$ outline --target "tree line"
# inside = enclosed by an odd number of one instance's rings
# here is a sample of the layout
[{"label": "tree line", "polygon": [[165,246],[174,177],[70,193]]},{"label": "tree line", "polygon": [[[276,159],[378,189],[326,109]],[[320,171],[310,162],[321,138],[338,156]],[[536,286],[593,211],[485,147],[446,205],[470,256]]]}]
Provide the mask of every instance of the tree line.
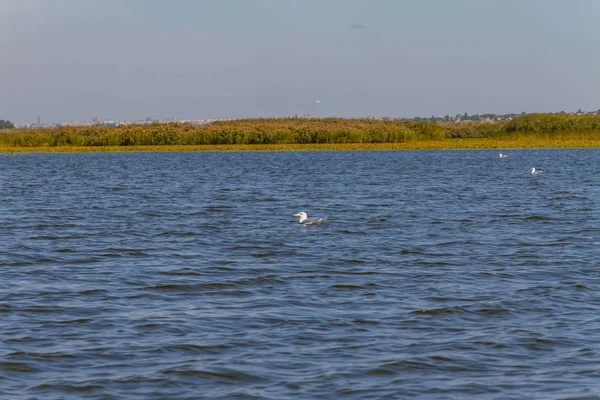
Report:
[{"label": "tree line", "polygon": [[13,129],[15,128],[14,124],[10,121],[6,120],[0,120],[0,129]]}]

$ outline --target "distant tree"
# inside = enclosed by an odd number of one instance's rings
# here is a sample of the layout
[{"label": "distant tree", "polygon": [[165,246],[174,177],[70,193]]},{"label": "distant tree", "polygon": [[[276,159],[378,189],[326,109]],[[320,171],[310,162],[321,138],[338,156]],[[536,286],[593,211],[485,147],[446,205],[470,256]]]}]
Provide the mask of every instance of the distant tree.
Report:
[{"label": "distant tree", "polygon": [[582,113],[582,110],[579,108],[577,112],[578,114]]},{"label": "distant tree", "polygon": [[0,129],[12,129],[14,128],[14,124],[10,121],[6,120],[0,120]]}]

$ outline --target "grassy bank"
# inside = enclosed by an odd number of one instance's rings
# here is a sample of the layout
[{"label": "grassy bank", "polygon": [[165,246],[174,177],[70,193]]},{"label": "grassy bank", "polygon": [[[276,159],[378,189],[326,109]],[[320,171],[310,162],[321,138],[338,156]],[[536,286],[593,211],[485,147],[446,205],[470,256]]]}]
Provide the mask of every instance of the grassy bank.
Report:
[{"label": "grassy bank", "polygon": [[435,123],[400,120],[344,119],[337,118],[317,119],[255,119],[222,121],[200,126],[177,124],[132,125],[113,127],[98,126],[84,127],[66,127],[43,129],[17,129],[3,130],[0,134],[0,151],[183,151],[288,150],[425,149],[502,148],[565,147],[600,147],[600,115],[583,116],[545,114],[531,114],[506,122],[455,122]]},{"label": "grassy bank", "polygon": [[324,151],[341,150],[400,150],[489,149],[528,148],[600,148],[600,139],[571,138],[559,139],[552,139],[522,138],[514,140],[470,138],[472,139],[459,139],[428,141],[417,141],[401,143],[351,143],[329,144],[298,144],[214,145],[164,145],[142,146],[70,146],[13,147],[5,146],[0,146],[0,152],[10,153],[33,152],[141,152],[196,151],[297,151],[320,150]]}]

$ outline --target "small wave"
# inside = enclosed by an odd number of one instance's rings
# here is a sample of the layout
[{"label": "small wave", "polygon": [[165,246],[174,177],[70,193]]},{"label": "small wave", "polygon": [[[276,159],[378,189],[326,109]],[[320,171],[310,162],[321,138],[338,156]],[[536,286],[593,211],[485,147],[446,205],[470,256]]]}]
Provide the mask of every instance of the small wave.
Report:
[{"label": "small wave", "polygon": [[356,324],[365,325],[379,325],[380,323],[380,322],[376,320],[362,319],[355,319],[352,321]]},{"label": "small wave", "polygon": [[13,307],[11,305],[7,304],[0,304],[0,313],[8,313],[12,312]]},{"label": "small wave", "polygon": [[385,218],[379,218],[375,219],[371,219],[366,222],[369,224],[373,224],[378,225],[382,222],[386,222],[388,220]]},{"label": "small wave", "polygon": [[36,263],[40,264],[51,263],[58,263],[61,261],[58,259],[46,257],[42,257],[40,258],[33,258],[30,263],[30,264],[34,264]]},{"label": "small wave", "polygon": [[366,287],[360,285],[344,284],[334,284],[336,285],[331,285],[330,288],[337,289],[366,289]]},{"label": "small wave", "polygon": [[258,201],[271,202],[278,202],[282,200],[277,198],[276,198],[268,196],[266,197],[257,197],[254,199]]},{"label": "small wave", "polygon": [[108,291],[105,289],[89,289],[79,292],[82,294],[92,294],[101,293],[105,293]]},{"label": "small wave", "polygon": [[183,292],[196,290],[195,289],[199,286],[197,285],[174,284],[166,284],[162,285],[157,285],[149,286],[143,289],[149,290],[168,291],[183,291]]},{"label": "small wave", "polygon": [[268,276],[263,276],[220,282],[197,283],[189,284],[162,284],[144,287],[143,290],[164,291],[174,291],[189,292],[210,289],[221,289],[238,287],[243,286],[258,286],[280,284],[286,283],[282,280],[274,276],[276,275],[266,275]]},{"label": "small wave", "polygon": [[[400,254],[408,254],[423,255],[429,257],[452,257],[456,255],[457,254],[445,252],[435,252],[437,253],[422,251],[424,250],[415,249],[413,250],[405,249],[400,251]],[[439,247],[444,247],[443,245]]]},{"label": "small wave", "polygon": [[142,249],[120,248],[116,248],[110,247],[106,249],[109,253],[106,254],[126,254],[130,256],[139,257],[146,257],[150,255],[144,251],[147,249]]},{"label": "small wave", "polygon": [[[342,271],[336,272],[340,275],[375,275],[379,274],[379,272],[364,270],[355,271],[349,270],[345,270],[347,271]],[[313,271],[309,271],[307,272],[311,272]]]},{"label": "small wave", "polygon": [[87,323],[91,321],[91,319],[87,318],[81,318],[72,320],[55,321],[47,322],[42,325],[59,325],[78,324]]},{"label": "small wave", "polygon": [[120,191],[125,190],[125,188],[120,186],[98,186],[98,188],[103,189],[109,191]]},{"label": "small wave", "polygon": [[263,378],[255,375],[232,369],[207,370],[195,369],[170,369],[161,371],[163,374],[182,376],[205,376],[225,379],[229,381],[242,382],[260,382],[264,380]]},{"label": "small wave", "polygon": [[61,307],[43,306],[29,306],[31,307],[26,307],[21,309],[21,311],[25,312],[34,313],[38,313],[42,314],[47,313],[61,313],[61,315],[64,311],[65,310]]},{"label": "small wave", "polygon": [[232,210],[235,208],[232,206],[228,206],[224,205],[222,206],[206,206],[204,210],[208,212],[227,212]]},{"label": "small wave", "polygon": [[430,356],[429,359],[436,361],[448,362],[452,362],[456,361],[452,358],[444,356],[438,355],[433,355],[435,356]]},{"label": "small wave", "polygon": [[516,277],[515,275],[508,273],[500,273],[490,272],[484,271],[486,272],[481,272],[481,275],[497,277],[511,279]]},{"label": "small wave", "polygon": [[392,375],[396,374],[396,372],[389,368],[377,367],[378,368],[374,368],[367,371],[366,372],[367,375],[373,375],[377,376],[386,375]]},{"label": "small wave", "polygon": [[437,364],[434,364],[423,361],[409,360],[403,360],[401,361],[396,361],[390,362],[383,364],[380,368],[392,369],[393,370],[397,369],[402,370],[416,370],[429,369],[433,369],[437,368]]},{"label": "small wave", "polygon": [[400,254],[425,254],[421,251],[419,250],[412,250],[404,249],[400,251]]},{"label": "small wave", "polygon": [[47,228],[72,228],[77,227],[77,225],[73,223],[52,223],[54,224],[46,223],[42,223],[44,224],[39,224],[34,227],[35,229],[40,230]]},{"label": "small wave", "polygon": [[546,243],[522,242],[518,243],[523,246],[538,247],[557,247],[568,246],[570,243],[566,241],[562,240],[557,240],[559,241],[547,242]]},{"label": "small wave", "polygon": [[419,261],[416,263],[420,265],[433,266],[457,266],[461,264],[443,261]]},{"label": "small wave", "polygon": [[457,245],[467,245],[474,244],[476,243],[470,240],[465,240],[463,241],[451,241],[443,242],[435,244],[435,246],[440,247],[450,246]]},{"label": "small wave", "polygon": [[75,234],[73,235],[38,235],[29,237],[29,239],[34,240],[46,240],[50,241],[59,240],[72,240],[85,239],[93,236],[91,235],[93,234]]},{"label": "small wave", "polygon": [[363,264],[367,263],[363,260],[359,259],[342,259],[344,258],[338,260],[338,261],[344,264]]},{"label": "small wave", "polygon": [[250,296],[254,294],[254,293],[250,291],[240,290],[221,290],[217,291],[211,291],[205,292],[202,294],[209,296],[226,296],[243,297]]},{"label": "small wave", "polygon": [[39,372],[39,369],[27,363],[20,362],[6,361],[0,361],[0,371],[13,372],[22,372],[26,373]]},{"label": "small wave", "polygon": [[539,215],[530,215],[532,216],[523,217],[522,220],[525,221],[555,221],[560,219]]},{"label": "small wave", "polygon": [[434,316],[438,315],[455,314],[468,312],[465,308],[458,306],[450,308],[445,307],[429,309],[424,309],[412,311],[411,314],[424,315],[430,315]]},{"label": "small wave", "polygon": [[234,250],[264,250],[267,248],[258,246],[250,245],[236,245],[231,248]]},{"label": "small wave", "polygon": [[500,307],[495,307],[493,308],[482,308],[474,311],[475,313],[487,315],[494,315],[507,314],[511,312],[511,310],[506,308]]},{"label": "small wave", "polygon": [[121,254],[113,253],[103,253],[98,255],[101,257],[111,258],[115,258],[122,257],[122,255]]},{"label": "small wave", "polygon": [[159,273],[160,275],[175,276],[200,276],[202,275],[198,273],[193,271],[160,271]]},{"label": "small wave", "polygon": [[65,358],[68,359],[72,359],[77,358],[75,355],[62,353],[43,353],[23,351],[17,351],[8,354],[9,357],[13,357],[17,356],[25,358],[53,359],[61,359]]},{"label": "small wave", "polygon": [[167,231],[160,233],[155,235],[153,235],[157,237],[166,236],[172,236],[181,237],[192,236],[196,236],[199,234],[198,233],[191,231],[182,231],[184,232],[178,231]]},{"label": "small wave", "polygon": [[550,198],[551,201],[570,200],[578,200],[583,199],[577,196],[572,196],[558,196]]},{"label": "small wave", "polygon": [[264,253],[255,253],[249,254],[252,256],[256,258],[261,258],[277,256],[278,254],[279,253],[271,252],[268,252]]},{"label": "small wave", "polygon": [[188,344],[180,344],[165,346],[161,348],[161,351],[172,352],[181,352],[200,355],[201,354],[214,354],[221,353],[231,347],[226,345],[221,344],[215,345],[202,345],[192,344],[186,343]]},{"label": "small wave", "polygon": [[529,287],[517,289],[516,291],[519,292],[540,291],[548,291],[557,290],[561,288],[560,286],[546,285],[537,285]]},{"label": "small wave", "polygon": [[41,391],[51,391],[72,392],[79,393],[92,391],[102,389],[103,387],[102,385],[92,384],[83,384],[79,385],[71,384],[52,384],[46,383],[31,387],[30,390]]}]

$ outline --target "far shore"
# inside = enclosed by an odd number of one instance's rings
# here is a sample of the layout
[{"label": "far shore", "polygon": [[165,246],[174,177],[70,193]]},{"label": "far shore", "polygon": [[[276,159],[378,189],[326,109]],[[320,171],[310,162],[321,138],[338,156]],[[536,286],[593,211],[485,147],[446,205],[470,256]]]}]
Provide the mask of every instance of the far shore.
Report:
[{"label": "far shore", "polygon": [[571,139],[543,139],[539,138],[507,139],[468,138],[466,139],[450,139],[426,141],[412,141],[397,143],[345,143],[323,144],[235,144],[213,145],[160,145],[138,146],[133,145],[127,146],[74,146],[70,145],[56,146],[0,146],[0,152],[7,153],[40,152],[173,152],[226,151],[338,151],[361,150],[447,150],[470,149],[515,149],[538,148],[600,148],[600,140],[575,138]]},{"label": "far shore", "polygon": [[387,150],[496,149],[523,148],[575,148],[600,147],[600,115],[526,114],[508,121],[456,122],[430,122],[407,120],[388,120],[328,118],[316,119],[264,118],[220,121],[198,126],[177,123],[164,124],[73,127],[64,126],[54,128],[8,129],[0,131],[0,152],[91,152],[230,151]]}]

